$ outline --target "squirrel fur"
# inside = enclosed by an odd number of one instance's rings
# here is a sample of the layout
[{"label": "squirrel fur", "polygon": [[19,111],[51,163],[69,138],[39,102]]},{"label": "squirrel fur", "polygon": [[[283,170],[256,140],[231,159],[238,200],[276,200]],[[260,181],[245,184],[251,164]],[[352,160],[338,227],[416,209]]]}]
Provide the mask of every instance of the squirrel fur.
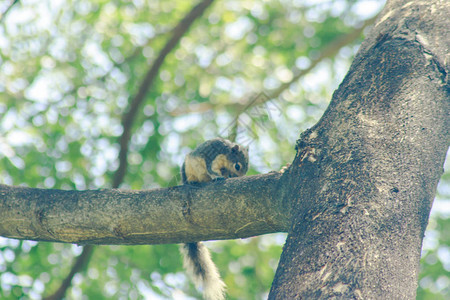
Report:
[{"label": "squirrel fur", "polygon": [[[201,144],[193,151],[187,155],[181,169],[181,173],[183,184],[192,184],[209,181],[242,176],[248,171],[248,149],[240,145],[221,138],[216,138],[206,141]],[[225,286],[207,248],[200,242],[184,244],[180,249],[184,257],[184,266],[193,278],[194,284],[203,286],[203,297],[207,300],[221,300],[225,299]]]}]

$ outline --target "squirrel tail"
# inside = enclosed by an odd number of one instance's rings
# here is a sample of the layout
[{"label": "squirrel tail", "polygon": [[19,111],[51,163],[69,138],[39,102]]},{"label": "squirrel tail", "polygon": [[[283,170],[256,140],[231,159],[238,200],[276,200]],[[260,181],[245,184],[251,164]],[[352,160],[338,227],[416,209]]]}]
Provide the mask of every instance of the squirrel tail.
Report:
[{"label": "squirrel tail", "polygon": [[195,284],[198,285],[202,285],[204,299],[209,300],[221,300],[225,299],[225,286],[215,265],[212,260],[208,249],[201,243],[197,242],[198,243],[189,243],[182,245],[181,250],[184,257],[184,267],[192,277]]}]

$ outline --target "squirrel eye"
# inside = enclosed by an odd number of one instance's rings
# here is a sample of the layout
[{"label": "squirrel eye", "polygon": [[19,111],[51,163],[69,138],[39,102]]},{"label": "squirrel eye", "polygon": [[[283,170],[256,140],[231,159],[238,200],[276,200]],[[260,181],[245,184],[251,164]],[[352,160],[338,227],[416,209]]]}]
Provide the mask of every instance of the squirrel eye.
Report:
[{"label": "squirrel eye", "polygon": [[239,163],[237,163],[235,164],[235,168],[238,172],[240,170],[240,166]]}]

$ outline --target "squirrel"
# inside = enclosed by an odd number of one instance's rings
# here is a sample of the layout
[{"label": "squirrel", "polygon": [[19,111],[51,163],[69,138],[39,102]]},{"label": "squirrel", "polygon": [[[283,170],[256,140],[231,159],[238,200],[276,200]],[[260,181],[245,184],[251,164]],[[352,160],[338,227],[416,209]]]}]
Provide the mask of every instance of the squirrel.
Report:
[{"label": "squirrel", "polygon": [[[182,166],[181,171],[182,180],[183,184],[191,184],[219,180],[227,178],[244,176],[248,169],[248,149],[240,145],[221,138],[216,138],[202,143],[193,151],[187,155]],[[203,297],[207,300],[221,300],[225,298],[225,286],[207,248],[199,242],[185,244],[181,247],[181,251],[184,257],[184,268],[191,274],[196,285],[202,284],[203,289]]]}]

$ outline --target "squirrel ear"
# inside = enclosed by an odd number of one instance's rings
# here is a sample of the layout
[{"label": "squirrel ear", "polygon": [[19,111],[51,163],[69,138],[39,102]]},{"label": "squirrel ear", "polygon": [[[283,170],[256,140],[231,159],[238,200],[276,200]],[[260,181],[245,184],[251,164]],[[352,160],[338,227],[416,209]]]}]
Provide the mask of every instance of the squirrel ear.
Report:
[{"label": "squirrel ear", "polygon": [[236,144],[232,147],[232,152],[234,153],[239,151],[239,146],[240,145]]}]

